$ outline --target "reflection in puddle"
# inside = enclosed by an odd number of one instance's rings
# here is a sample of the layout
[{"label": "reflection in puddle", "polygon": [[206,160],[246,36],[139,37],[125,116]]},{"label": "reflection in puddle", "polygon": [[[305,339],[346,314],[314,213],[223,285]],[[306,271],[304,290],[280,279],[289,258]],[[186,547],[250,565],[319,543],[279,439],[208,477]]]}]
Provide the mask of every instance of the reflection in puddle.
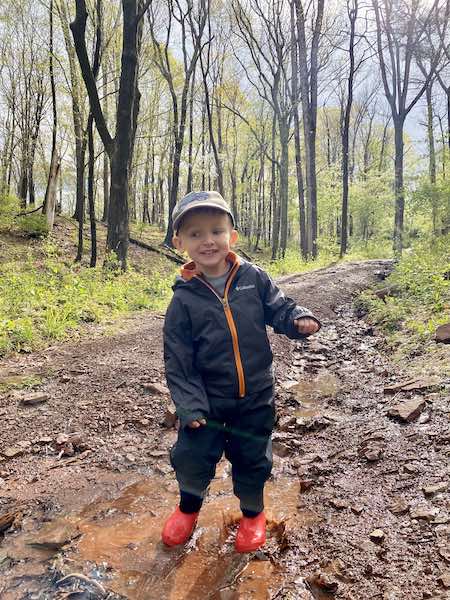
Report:
[{"label": "reflection in puddle", "polygon": [[294,412],[297,417],[310,418],[317,416],[322,413],[322,408],[326,400],[335,398],[339,390],[339,381],[335,374],[322,370],[313,379],[305,380],[299,382],[290,389],[295,395],[301,407]]},{"label": "reflection in puddle", "polygon": [[[74,530],[72,544],[66,548],[62,562],[64,573],[81,572],[93,579],[99,579],[104,587],[133,600],[148,600],[152,598],[162,598],[169,600],[187,600],[235,598],[264,599],[280,587],[284,574],[268,560],[256,560],[253,556],[236,554],[233,547],[235,527],[239,519],[238,500],[233,496],[230,478],[224,476],[225,463],[221,463],[216,479],[212,483],[209,496],[200,514],[198,526],[192,539],[185,547],[166,549],[160,541],[162,523],[177,503],[177,494],[164,478],[142,480],[126,488],[113,500],[96,500],[77,513],[72,513],[51,523],[51,539],[46,537],[46,526],[34,535],[43,548],[46,542],[53,542],[59,531]],[[266,485],[266,500],[269,532],[268,549],[278,549],[288,520],[290,527],[304,527],[317,520],[316,514],[298,510],[299,486],[297,481],[279,479]],[[47,559],[50,551],[37,550],[23,542],[33,542],[33,534],[28,533],[11,540],[11,545],[7,548],[9,555],[28,553],[28,560],[38,561],[38,551],[42,561]]]}]

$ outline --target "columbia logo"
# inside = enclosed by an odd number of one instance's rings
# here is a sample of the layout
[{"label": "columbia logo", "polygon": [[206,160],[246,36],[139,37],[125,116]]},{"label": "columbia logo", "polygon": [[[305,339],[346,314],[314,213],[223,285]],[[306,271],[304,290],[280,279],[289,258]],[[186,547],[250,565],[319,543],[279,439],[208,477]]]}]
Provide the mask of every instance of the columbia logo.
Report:
[{"label": "columbia logo", "polygon": [[236,286],[235,290],[236,289],[238,291],[242,291],[250,289],[254,289],[255,287],[255,285],[251,284],[252,285]]}]

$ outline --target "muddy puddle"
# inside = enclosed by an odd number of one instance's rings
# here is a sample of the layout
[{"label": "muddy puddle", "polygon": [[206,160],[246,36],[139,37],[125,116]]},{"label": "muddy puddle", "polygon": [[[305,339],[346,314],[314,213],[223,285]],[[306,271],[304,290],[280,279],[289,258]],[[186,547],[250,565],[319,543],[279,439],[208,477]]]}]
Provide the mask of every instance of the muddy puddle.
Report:
[{"label": "muddy puddle", "polygon": [[335,374],[322,370],[315,377],[301,380],[290,388],[294,394],[300,407],[294,412],[295,416],[306,419],[316,417],[322,415],[327,407],[328,401],[335,398],[340,389],[340,382]]},{"label": "muddy puddle", "polygon": [[[2,551],[14,562],[9,574],[10,586],[5,598],[11,599],[28,597],[25,592],[40,590],[38,580],[51,564],[57,565],[58,579],[75,574],[83,574],[93,585],[98,584],[107,590],[134,600],[149,600],[153,599],[178,600],[218,599],[222,600],[245,599],[263,600],[271,597],[282,587],[285,575],[272,559],[282,551],[290,528],[306,528],[317,521],[317,515],[301,508],[298,481],[282,478],[269,482],[266,488],[266,511],[268,519],[268,540],[264,553],[241,555],[234,553],[234,539],[240,514],[237,500],[233,495],[227,464],[223,462],[219,466],[217,478],[212,482],[208,498],[200,514],[197,528],[190,542],[183,548],[166,549],[160,541],[161,526],[177,501],[176,487],[170,478],[143,479],[125,488],[111,499],[99,496],[80,510],[59,516],[35,531],[30,527],[18,535],[5,540]],[[69,578],[59,584],[76,583],[76,577]]]}]

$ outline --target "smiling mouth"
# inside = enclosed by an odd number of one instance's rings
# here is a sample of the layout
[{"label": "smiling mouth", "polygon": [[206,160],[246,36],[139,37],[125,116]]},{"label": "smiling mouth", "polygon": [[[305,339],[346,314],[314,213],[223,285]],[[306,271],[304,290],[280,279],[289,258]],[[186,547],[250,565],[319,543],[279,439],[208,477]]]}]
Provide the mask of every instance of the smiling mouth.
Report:
[{"label": "smiling mouth", "polygon": [[208,251],[204,251],[200,253],[205,256],[209,256],[213,255],[217,253],[217,250],[212,250]]}]

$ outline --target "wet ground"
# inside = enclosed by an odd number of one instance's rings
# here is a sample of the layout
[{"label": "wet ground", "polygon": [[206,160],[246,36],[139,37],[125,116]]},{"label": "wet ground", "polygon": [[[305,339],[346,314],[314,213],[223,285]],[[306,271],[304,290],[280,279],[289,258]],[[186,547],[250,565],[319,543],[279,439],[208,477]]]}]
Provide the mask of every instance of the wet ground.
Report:
[{"label": "wet ground", "polygon": [[[266,490],[269,540],[263,552],[240,556],[232,551],[239,506],[232,494],[227,462],[221,462],[193,538],[185,548],[166,550],[159,541],[161,525],[176,501],[176,487],[166,455],[176,436],[175,429],[163,427],[166,399],[157,392],[162,381],[161,318],[129,321],[126,332],[72,346],[56,346],[45,352],[2,362],[0,378],[38,378],[36,389],[49,396],[43,403],[24,407],[16,394],[0,395],[0,414],[4,423],[0,448],[0,567],[0,598],[10,599],[115,598],[179,600],[254,600],[373,599],[387,600],[444,599],[450,597],[450,469],[449,374],[387,393],[386,388],[407,379],[407,366],[393,365],[383,350],[383,340],[351,310],[352,295],[385,275],[389,265],[379,260],[340,266],[281,281],[287,293],[318,312],[325,324],[321,332],[308,342],[294,342],[273,335],[277,383],[278,426],[274,435],[275,470]],[[409,422],[389,415],[395,404],[409,401],[418,409]]]}]

